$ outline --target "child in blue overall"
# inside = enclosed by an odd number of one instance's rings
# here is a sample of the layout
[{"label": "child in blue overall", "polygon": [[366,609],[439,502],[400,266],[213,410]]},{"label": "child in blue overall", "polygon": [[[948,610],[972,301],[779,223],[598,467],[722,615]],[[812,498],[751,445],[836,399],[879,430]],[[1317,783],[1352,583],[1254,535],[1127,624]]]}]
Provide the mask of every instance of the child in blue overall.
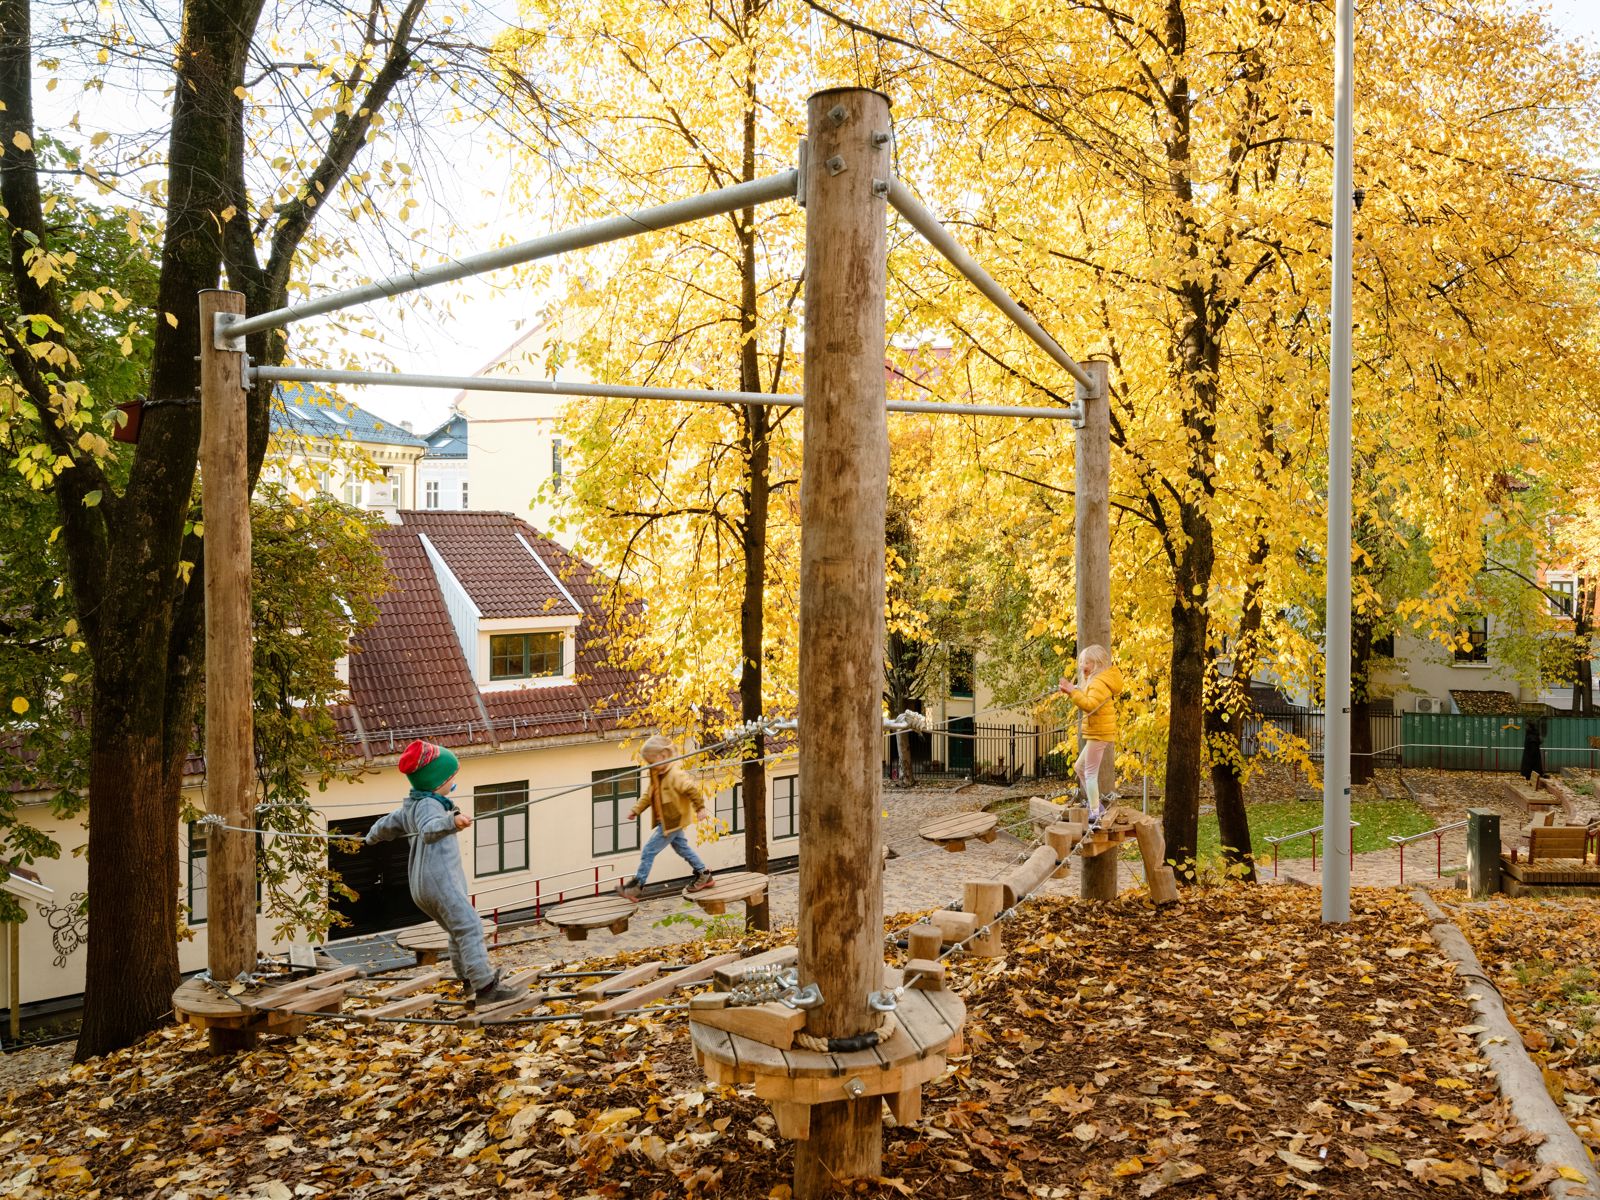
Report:
[{"label": "child in blue overall", "polygon": [[454,834],[471,826],[471,818],[457,810],[449,797],[460,764],[451,750],[416,740],[404,749],[397,765],[410,781],[411,790],[401,807],[376,821],[365,836],[367,845],[403,837],[409,838],[408,879],[414,904],[447,931],[450,941],[450,958],[456,974],[472,992],[471,1005],[490,1004],[518,999],[525,991],[500,985],[500,973],[489,963],[481,921],[470,900]]}]

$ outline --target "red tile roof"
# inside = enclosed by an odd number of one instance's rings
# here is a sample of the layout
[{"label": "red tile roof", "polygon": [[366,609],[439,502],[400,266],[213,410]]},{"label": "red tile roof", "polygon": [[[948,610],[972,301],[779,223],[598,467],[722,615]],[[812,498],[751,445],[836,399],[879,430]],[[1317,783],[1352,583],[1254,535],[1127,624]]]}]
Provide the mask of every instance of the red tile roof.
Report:
[{"label": "red tile roof", "polygon": [[[491,512],[402,511],[400,523],[376,534],[396,582],[379,603],[379,618],[351,655],[351,712],[338,715],[342,730],[360,728],[371,754],[397,752],[410,737],[421,736],[448,745],[560,736],[610,729],[632,714],[645,681],[639,673],[608,666],[604,649],[606,581],[594,568],[511,514]],[[442,591],[419,535],[423,533],[487,618],[579,615],[575,676],[570,683],[479,691],[448,614]]]},{"label": "red tile roof", "polygon": [[547,616],[581,616],[580,612],[561,584],[547,548],[553,545],[529,525],[508,513],[434,510],[408,510],[401,513],[403,526],[425,534],[483,615],[487,619]]}]

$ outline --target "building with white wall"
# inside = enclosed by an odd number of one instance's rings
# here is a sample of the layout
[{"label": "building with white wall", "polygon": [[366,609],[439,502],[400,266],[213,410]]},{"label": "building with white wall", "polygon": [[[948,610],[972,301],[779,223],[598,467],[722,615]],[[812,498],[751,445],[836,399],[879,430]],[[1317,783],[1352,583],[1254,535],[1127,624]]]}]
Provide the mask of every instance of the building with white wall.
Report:
[{"label": "building with white wall", "polygon": [[[521,520],[507,513],[406,510],[376,535],[394,580],[374,625],[362,633],[349,659],[350,702],[334,712],[343,751],[368,773],[312,793],[320,828],[355,838],[404,798],[408,786],[394,766],[406,744],[418,737],[448,746],[462,761],[454,800],[476,823],[456,838],[466,875],[480,911],[520,912],[563,892],[608,886],[633,870],[646,827],[626,815],[641,792],[635,745],[646,731],[634,728],[647,678],[606,665],[604,582],[592,568]],[[58,841],[61,857],[38,862],[21,932],[19,983],[24,1006],[72,999],[83,991],[87,829],[52,815],[49,791],[19,795],[24,818]],[[409,901],[404,841],[344,854],[331,844],[329,862],[358,893],[357,901],[333,900],[347,924],[333,936],[402,926],[422,919]],[[186,938],[179,943],[180,965],[186,972],[205,965],[208,902],[205,825],[180,828],[180,892]],[[779,859],[797,853],[799,784],[792,760],[768,766],[770,854]],[[735,827],[736,765],[690,760],[701,774],[717,815]],[[700,849],[714,871],[743,863],[743,839],[728,835]],[[202,812],[207,804],[204,761],[196,755],[189,762],[184,798]],[[669,854],[658,863],[655,882],[667,882],[683,864]],[[257,937],[264,950],[275,946],[271,920],[260,918]]]},{"label": "building with white wall", "polygon": [[313,384],[280,383],[277,388],[263,478],[281,482],[299,495],[325,494],[334,496],[353,506],[393,516],[400,509],[419,506],[419,466],[429,445],[403,424],[392,423]]}]

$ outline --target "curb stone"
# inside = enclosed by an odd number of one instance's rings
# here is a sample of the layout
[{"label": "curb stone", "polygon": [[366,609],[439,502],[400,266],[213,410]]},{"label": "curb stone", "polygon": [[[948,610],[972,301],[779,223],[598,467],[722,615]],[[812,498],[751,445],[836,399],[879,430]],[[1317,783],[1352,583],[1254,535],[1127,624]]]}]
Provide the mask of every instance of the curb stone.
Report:
[{"label": "curb stone", "polygon": [[1457,963],[1463,991],[1486,1030],[1475,1037],[1481,1052],[1496,1072],[1501,1093],[1507,1098],[1516,1117],[1526,1128],[1545,1137],[1536,1154],[1538,1161],[1553,1167],[1566,1167],[1584,1173],[1588,1184],[1558,1178],[1548,1183],[1549,1194],[1557,1200],[1580,1200],[1600,1196],[1600,1177],[1585,1147],[1547,1092],[1542,1073],[1524,1050],[1522,1039],[1510,1020],[1500,996],[1461,930],[1421,888],[1412,893],[1434,923],[1429,932],[1442,951]]}]

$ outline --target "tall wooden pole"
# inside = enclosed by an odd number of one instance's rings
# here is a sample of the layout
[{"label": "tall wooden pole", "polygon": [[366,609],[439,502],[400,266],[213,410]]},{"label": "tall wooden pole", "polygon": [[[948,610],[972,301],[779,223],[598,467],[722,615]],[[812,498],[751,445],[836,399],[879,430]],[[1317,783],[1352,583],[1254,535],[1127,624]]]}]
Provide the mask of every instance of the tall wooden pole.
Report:
[{"label": "tall wooden pole", "polygon": [[[1091,359],[1082,364],[1096,382],[1093,389],[1077,384],[1076,397],[1084,412],[1084,422],[1075,439],[1075,555],[1077,645],[1079,649],[1094,644],[1111,647],[1109,491],[1110,455],[1109,408],[1109,362]],[[1079,892],[1084,899],[1111,900],[1117,896],[1118,854],[1108,852],[1084,858]],[[1104,758],[1098,777],[1101,796],[1115,789],[1114,745]]]},{"label": "tall wooden pole", "polygon": [[[244,314],[244,296],[232,291],[210,290],[200,293],[201,432],[200,455],[203,518],[206,681],[206,799],[209,813],[238,828],[255,826],[252,700],[251,541],[243,355],[216,348],[212,332],[216,313]],[[254,969],[257,957],[255,840],[252,833],[210,828],[207,847],[208,971],[221,984]],[[243,1040],[235,1031],[213,1030],[211,1040],[215,1050],[237,1049]]]},{"label": "tall wooden pole", "polygon": [[[884,932],[879,825],[885,601],[885,524],[888,478],[885,358],[886,200],[874,183],[890,178],[889,101],[868,88],[820,91],[809,99],[807,164],[804,187],[807,214],[799,700],[801,807],[799,966],[802,982],[818,982],[824,1003],[808,1012],[806,1031],[826,1037],[860,1035],[879,1024],[866,1001],[882,984]],[[809,1138],[797,1143],[794,1192],[798,1200],[825,1195],[837,1180],[881,1174],[882,1099],[874,1096],[812,1107]]]}]

